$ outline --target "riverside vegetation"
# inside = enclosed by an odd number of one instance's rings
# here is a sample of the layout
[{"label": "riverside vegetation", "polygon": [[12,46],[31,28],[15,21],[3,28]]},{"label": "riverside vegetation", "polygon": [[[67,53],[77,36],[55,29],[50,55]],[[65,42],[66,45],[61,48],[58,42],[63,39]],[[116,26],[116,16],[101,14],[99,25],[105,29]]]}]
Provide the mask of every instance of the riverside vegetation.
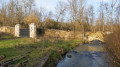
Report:
[{"label": "riverside vegetation", "polygon": [[106,53],[107,53],[110,60],[110,62],[111,64],[112,62],[111,67],[119,67],[120,65],[120,51],[119,53],[120,49],[120,35],[119,37],[120,33],[120,30],[119,32],[120,28],[119,26],[115,26],[117,27],[114,27],[114,29],[113,33],[109,35],[105,35],[105,43]]},{"label": "riverside vegetation", "polygon": [[[66,41],[62,40],[57,40],[51,39],[51,40],[44,38],[40,38],[39,40],[35,40],[30,38],[21,38],[17,39],[9,40],[0,41],[0,56],[4,55],[7,57],[0,62],[11,59],[24,54],[30,51],[29,56],[28,64],[26,64],[30,67],[34,66],[35,65],[40,62],[41,59],[45,56],[50,53],[50,57],[52,57],[52,59],[50,61],[51,63],[54,62],[54,64],[50,64],[48,65],[55,66],[57,63],[62,57],[64,53],[69,51],[79,43],[81,43],[80,41],[74,40],[70,40]],[[11,63],[11,65],[15,65],[25,60],[26,59],[22,59],[22,60]]]}]

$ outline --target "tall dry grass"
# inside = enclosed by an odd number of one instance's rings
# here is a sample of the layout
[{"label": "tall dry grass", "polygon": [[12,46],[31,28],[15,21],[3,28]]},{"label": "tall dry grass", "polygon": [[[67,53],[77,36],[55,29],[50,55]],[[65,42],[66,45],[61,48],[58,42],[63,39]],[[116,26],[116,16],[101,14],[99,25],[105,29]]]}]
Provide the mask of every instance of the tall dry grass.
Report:
[{"label": "tall dry grass", "polygon": [[116,28],[115,26],[113,33],[109,34],[110,35],[105,35],[105,40],[106,44],[105,47],[108,54],[109,60],[110,58],[110,63],[112,64],[111,67],[120,67],[120,28],[118,25]]}]

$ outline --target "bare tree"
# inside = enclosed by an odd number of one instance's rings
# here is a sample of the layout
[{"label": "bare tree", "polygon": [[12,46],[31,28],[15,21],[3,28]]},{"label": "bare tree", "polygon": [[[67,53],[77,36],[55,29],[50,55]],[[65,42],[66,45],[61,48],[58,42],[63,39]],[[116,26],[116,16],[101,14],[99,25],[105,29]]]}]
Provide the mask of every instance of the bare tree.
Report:
[{"label": "bare tree", "polygon": [[111,31],[113,31],[113,26],[114,22],[113,24],[113,18],[115,7],[117,3],[117,0],[112,0],[111,7]]},{"label": "bare tree", "polygon": [[[24,4],[25,16],[26,16],[31,13],[31,10],[34,5],[35,0],[22,0],[22,1]],[[27,13],[27,11],[28,11],[28,12]]]},{"label": "bare tree", "polygon": [[84,37],[85,39],[85,29],[84,22],[85,24],[84,19],[84,12],[86,0],[79,0],[80,4],[79,9],[79,19],[78,19],[80,24],[82,28],[82,38],[83,42],[85,42]]},{"label": "bare tree", "polygon": [[104,13],[104,4],[105,3],[101,2],[99,8],[99,15],[100,27],[99,31],[105,31],[105,27],[104,24],[105,26],[104,21],[105,16]]},{"label": "bare tree", "polygon": [[23,22],[24,16],[23,12],[23,8],[20,0],[16,0],[15,3],[15,12],[16,16],[15,14],[16,19],[16,23],[22,24]]},{"label": "bare tree", "polygon": [[6,9],[7,7],[4,2],[2,5],[2,7],[0,11],[0,22],[2,22],[2,26],[3,25],[7,24],[7,18],[6,20],[7,16],[7,9]]},{"label": "bare tree", "polygon": [[[81,26],[82,30],[82,39],[84,40],[85,33],[84,26],[84,9],[86,1],[84,0],[68,0],[70,11],[71,16],[72,20],[72,21],[74,24],[74,29],[73,27],[74,31],[74,38],[76,38],[76,34],[77,36],[76,31],[76,30],[80,30],[78,29],[78,25],[79,25]],[[78,24],[78,23],[79,23],[79,24]]]},{"label": "bare tree", "polygon": [[105,9],[106,21],[107,26],[109,23],[109,13],[110,15],[109,7],[108,3],[105,3],[104,5]]},{"label": "bare tree", "polygon": [[56,15],[55,13],[57,22],[59,22],[59,20],[63,20],[61,19],[65,16],[65,12],[67,8],[67,6],[65,2],[59,1],[55,8]]},{"label": "bare tree", "polygon": [[13,0],[11,0],[9,4],[8,5],[8,11],[9,15],[8,13],[8,19],[12,26],[13,24],[14,26],[15,20],[15,1]]},{"label": "bare tree", "polygon": [[39,14],[39,19],[41,23],[43,20],[45,9],[41,7],[40,8],[38,16]]},{"label": "bare tree", "polygon": [[120,3],[119,3],[116,8],[116,23],[119,24],[120,22]]},{"label": "bare tree", "polygon": [[35,6],[34,2],[35,4],[35,0],[27,0],[30,1],[28,3],[29,15],[31,13],[33,5],[34,6]]},{"label": "bare tree", "polygon": [[42,22],[43,21],[47,18],[48,18],[48,10],[46,8],[42,7],[40,7],[39,14],[39,18]]},{"label": "bare tree", "polygon": [[91,5],[88,9],[89,20],[91,28],[92,33],[94,30],[93,26],[94,22],[94,7],[92,6]]},{"label": "bare tree", "polygon": [[76,26],[75,25],[77,25],[77,20],[78,8],[78,2],[77,4],[78,0],[68,0],[69,6],[70,11],[69,9],[70,13],[71,17],[70,15],[71,19],[71,22],[74,23],[73,27],[74,35],[74,40],[76,37]]}]

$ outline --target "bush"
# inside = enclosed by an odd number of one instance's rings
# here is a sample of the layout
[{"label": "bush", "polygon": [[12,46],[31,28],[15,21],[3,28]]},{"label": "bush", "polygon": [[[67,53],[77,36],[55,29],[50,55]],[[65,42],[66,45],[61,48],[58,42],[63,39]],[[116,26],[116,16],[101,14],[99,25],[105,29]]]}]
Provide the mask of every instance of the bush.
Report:
[{"label": "bush", "polygon": [[120,30],[119,32],[120,28],[119,27],[117,28],[115,28],[114,32],[111,34],[105,36],[105,40],[106,44],[105,47],[111,62],[112,62],[113,66],[111,67],[120,67]]}]

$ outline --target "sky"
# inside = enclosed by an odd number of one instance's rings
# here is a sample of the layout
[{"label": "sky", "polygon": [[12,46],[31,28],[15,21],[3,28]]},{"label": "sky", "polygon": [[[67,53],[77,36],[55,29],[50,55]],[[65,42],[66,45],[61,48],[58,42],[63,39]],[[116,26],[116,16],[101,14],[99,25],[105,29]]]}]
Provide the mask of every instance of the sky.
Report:
[{"label": "sky", "polygon": [[[38,9],[41,7],[45,7],[44,8],[48,10],[46,11],[52,11],[54,13],[55,12],[55,8],[56,4],[60,1],[67,2],[67,0],[36,0],[35,3]],[[92,5],[93,7],[94,5],[94,12],[97,17],[98,14],[98,12],[99,8],[98,10],[100,2],[104,1],[102,2],[105,3],[111,3],[111,0],[85,0],[87,1],[85,6],[88,7]]]},{"label": "sky", "polygon": [[[38,8],[43,7],[44,7],[48,10],[50,11],[54,11],[54,9],[56,5],[59,1],[67,2],[67,0],[36,0],[35,2]],[[99,3],[103,0],[92,0],[87,0],[87,2],[86,6],[89,7],[91,5],[92,5],[96,8],[95,9],[99,7]],[[112,1],[110,0],[104,0],[102,1],[105,2],[111,3],[110,2]]]},{"label": "sky", "polygon": [[[56,5],[59,1],[67,2],[67,0],[35,0],[35,4],[39,10],[40,7],[45,7],[45,9],[47,9],[49,11],[54,11],[54,9]],[[95,9],[99,7],[99,3],[103,1],[103,2],[107,2],[110,3],[112,1],[110,0],[87,0],[87,2],[86,6],[89,7],[91,5],[93,5]],[[0,2],[5,2],[6,2],[6,3],[10,1],[11,0],[0,0]],[[0,3],[0,4],[1,4],[2,3]]]},{"label": "sky", "polygon": [[[60,1],[67,2],[67,0],[35,0],[35,4],[37,8],[38,9],[42,8],[41,7],[45,9],[46,10],[48,11],[46,12],[50,11],[54,13],[55,12],[55,8],[58,2]],[[104,1],[102,2],[105,3],[111,3],[112,0],[85,0],[87,1],[85,5],[85,7],[88,7],[92,5],[94,8],[94,12],[97,17],[98,14],[99,6],[100,2]],[[1,7],[1,3],[4,2],[8,3],[10,0],[0,0],[0,9]],[[113,0],[113,1],[114,1],[115,0]],[[119,1],[120,0],[118,0],[118,1]]]},{"label": "sky", "polygon": [[[54,13],[55,12],[55,8],[58,2],[60,1],[67,2],[67,0],[35,0],[35,4],[37,9],[40,9],[41,7],[48,11],[52,11]],[[85,0],[87,1],[85,5],[85,7],[88,7],[92,5],[94,7],[94,11],[96,16],[98,15],[99,6],[100,2],[104,1],[102,2],[105,3],[111,3],[112,0]],[[1,9],[2,2],[8,3],[10,0],[0,0],[0,7]],[[113,0],[113,1],[114,1],[115,0]]]}]

